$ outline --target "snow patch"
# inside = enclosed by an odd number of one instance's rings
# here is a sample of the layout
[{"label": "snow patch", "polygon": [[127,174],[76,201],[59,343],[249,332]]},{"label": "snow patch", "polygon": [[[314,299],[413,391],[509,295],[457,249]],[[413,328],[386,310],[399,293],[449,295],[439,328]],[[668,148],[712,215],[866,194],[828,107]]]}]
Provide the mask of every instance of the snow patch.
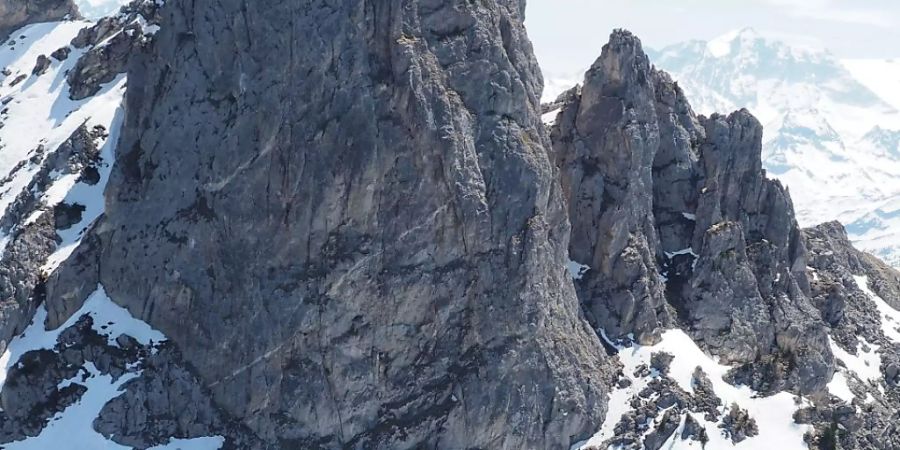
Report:
[{"label": "snow patch", "polygon": [[859,288],[875,303],[876,307],[880,314],[881,324],[882,330],[887,338],[897,343],[900,343],[900,312],[889,305],[885,300],[869,289],[868,284],[868,277],[864,276],[854,276],[854,280]]},{"label": "snow patch", "polygon": [[545,125],[553,125],[555,122],[558,115],[560,111],[560,108],[558,108],[543,114],[541,117],[542,121]]},{"label": "snow patch", "polygon": [[566,268],[570,276],[574,280],[578,280],[582,279],[584,275],[590,268],[589,266],[570,260],[566,263]]},{"label": "snow patch", "polygon": [[56,230],[62,240],[55,251],[49,256],[42,269],[45,273],[52,273],[78,247],[85,232],[89,227],[105,210],[105,203],[103,194],[111,171],[111,167],[114,160],[114,148],[118,140],[123,118],[123,109],[120,105],[110,104],[107,112],[102,114],[98,122],[108,129],[108,136],[100,148],[100,160],[98,170],[100,177],[99,183],[92,185],[78,181],[79,174],[71,174],[54,182],[44,195],[42,202],[46,205],[54,205],[64,202],[68,204],[78,204],[85,207],[79,223],[72,225],[68,230]]},{"label": "snow patch", "polygon": [[31,323],[22,334],[13,339],[0,359],[0,391],[5,382],[8,371],[26,353],[38,350],[52,350],[56,345],[59,335],[65,330],[76,324],[82,316],[89,315],[92,319],[92,327],[98,334],[106,336],[109,346],[118,347],[117,338],[122,335],[129,335],[145,347],[165,341],[166,337],[160,332],[155,330],[146,323],[135,318],[125,309],[113,302],[108,296],[102,286],[98,285],[97,290],[88,297],[82,307],[61,326],[53,330],[45,330],[44,326],[48,313],[43,305],[38,308]]},{"label": "snow patch", "polygon": [[827,384],[827,388],[830,393],[835,396],[848,403],[852,403],[855,397],[849,387],[846,376],[842,372],[838,372],[833,375],[832,381]]},{"label": "snow patch", "polygon": [[[610,344],[617,348],[618,356],[624,367],[624,374],[633,381],[629,387],[614,390],[610,395],[609,412],[599,431],[591,438],[575,447],[584,450],[593,446],[598,446],[614,436],[614,429],[622,415],[630,411],[629,400],[646,386],[652,377],[636,378],[632,376],[640,365],[650,366],[651,354],[659,352],[666,352],[676,356],[670,365],[669,376],[686,392],[694,392],[692,381],[695,368],[699,366],[708,375],[716,394],[724,401],[720,411],[724,413],[735,402],[756,420],[760,434],[733,445],[731,440],[723,435],[717,424],[709,422],[698,415],[694,417],[706,430],[710,440],[705,449],[724,449],[728,448],[754,450],[808,450],[803,437],[806,432],[811,431],[811,426],[794,424],[793,414],[800,406],[793,395],[785,392],[768,397],[759,397],[750,387],[729,385],[724,378],[731,368],[721,364],[701,350],[687,334],[674,328],[663,333],[661,343],[651,346]],[[663,448],[675,450],[701,448],[699,443],[681,440],[679,429]],[[610,341],[601,330],[603,338]]]},{"label": "snow patch", "polygon": [[673,252],[665,252],[667,258],[670,259],[674,258],[675,256],[684,255],[690,255],[695,258],[699,258],[699,255],[696,254],[692,248],[693,247],[689,247],[684,249]]},{"label": "snow patch", "polygon": [[132,450],[108,440],[93,429],[93,422],[107,403],[123,393],[120,389],[122,385],[139,375],[133,373],[125,374],[114,380],[110,375],[101,374],[93,363],[88,362],[82,367],[86,374],[86,380],[80,374],[70,382],[84,385],[87,389],[79,401],[54,416],[39,435],[3,445],[4,450],[42,450],[64,448],[71,450]]},{"label": "snow patch", "polygon": [[880,370],[881,364],[881,358],[877,351],[880,347],[870,343],[861,337],[855,354],[850,354],[835,343],[829,335],[829,342],[832,352],[836,358],[842,361],[848,370],[855,373],[861,380],[868,381],[877,381],[881,379],[882,375]]}]

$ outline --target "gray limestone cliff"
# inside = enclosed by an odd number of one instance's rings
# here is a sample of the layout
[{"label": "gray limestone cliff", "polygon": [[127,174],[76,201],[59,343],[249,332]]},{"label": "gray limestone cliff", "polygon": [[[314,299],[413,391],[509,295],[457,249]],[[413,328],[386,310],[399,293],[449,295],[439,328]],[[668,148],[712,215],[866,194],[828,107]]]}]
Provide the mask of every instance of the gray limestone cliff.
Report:
[{"label": "gray limestone cliff", "polygon": [[[71,315],[99,280],[114,301],[169,336],[218,406],[268,445],[284,448],[563,448],[593,433],[605,411],[607,361],[597,337],[584,319],[565,266],[569,229],[538,103],[542,81],[523,27],[524,2],[346,1],[315,4],[301,2],[220,0],[203,2],[169,2],[161,13],[161,29],[129,70],[126,119],[107,193],[107,213],[92,231],[94,246],[85,246],[47,282],[48,327],[56,326]],[[146,394],[134,383],[125,398]]]},{"label": "gray limestone cliff", "polygon": [[764,391],[791,389],[809,393],[822,389],[834,365],[827,345],[826,330],[811,300],[805,272],[806,251],[789,196],[779,183],[768,179],[761,167],[761,124],[746,111],[708,118],[695,116],[679,87],[665,74],[652,67],[637,38],[625,31],[617,31],[587,74],[579,95],[571,95],[561,108],[551,133],[572,227],[571,258],[592,268],[575,284],[590,319],[614,340],[632,336],[641,343],[652,343],[663,328],[676,323],[687,330],[697,342],[727,363],[746,367],[749,372],[769,372],[762,383],[754,374],[737,372],[738,379]]},{"label": "gray limestone cliff", "polygon": [[[580,86],[541,107],[542,79],[524,29],[524,1],[366,0],[307,2],[220,0],[166,3],[140,0],[84,29],[52,59],[78,58],[63,78],[71,99],[89,99],[128,69],[124,126],[114,131],[83,126],[56,149],[34,149],[35,177],[0,217],[0,230],[10,238],[0,262],[0,351],[34,319],[54,341],[15,357],[0,380],[0,444],[38,436],[58,414],[84,400],[92,380],[107,378],[117,390],[89,425],[104,439],[141,450],[178,440],[222,436],[224,450],[315,449],[566,449],[612,423],[608,445],[658,450],[676,435],[704,446],[715,432],[738,444],[766,432],[766,419],[721,395],[722,374],[693,369],[688,390],[672,373],[686,355],[658,351],[626,374],[628,345],[655,344],[665,331],[678,327],[730,369],[726,381],[748,386],[762,396],[788,391],[797,396],[794,420],[812,430],[805,436],[811,449],[897,449],[896,413],[900,403],[900,322],[878,311],[900,307],[900,274],[852,246],[839,223],[800,230],[788,191],[761,168],[762,125],[747,111],[697,117],[676,82],[652,66],[635,35],[616,30]],[[105,214],[86,228],[77,250],[53,273],[42,273],[42,264],[61,242],[58,232],[81,222],[82,205],[41,203],[54,175],[77,175],[80,183],[98,184],[98,142],[119,135],[105,198]],[[154,339],[119,333],[90,309],[101,296],[162,333]],[[877,377],[862,378],[848,366],[859,363],[861,352],[878,357]],[[844,375],[852,398],[840,398],[826,386],[835,374]],[[639,381],[627,402],[610,406],[608,393]],[[26,76],[41,77],[54,62],[43,54]],[[559,110],[549,130],[539,116]],[[578,263],[590,269],[568,273]]]},{"label": "gray limestone cliff", "polygon": [[[802,231],[810,255],[808,268],[813,298],[823,318],[829,325],[832,344],[851,357],[839,357],[838,364],[854,397],[851,402],[839,402],[832,398],[815,400],[815,407],[800,411],[797,418],[799,422],[812,424],[816,427],[815,448],[872,449],[887,450],[900,448],[900,429],[895,418],[900,404],[900,323],[881,312],[881,307],[900,309],[900,273],[875,257],[853,248],[844,227],[835,221]],[[877,379],[863,378],[851,359],[864,353],[875,355]],[[876,301],[884,302],[880,307]]]}]

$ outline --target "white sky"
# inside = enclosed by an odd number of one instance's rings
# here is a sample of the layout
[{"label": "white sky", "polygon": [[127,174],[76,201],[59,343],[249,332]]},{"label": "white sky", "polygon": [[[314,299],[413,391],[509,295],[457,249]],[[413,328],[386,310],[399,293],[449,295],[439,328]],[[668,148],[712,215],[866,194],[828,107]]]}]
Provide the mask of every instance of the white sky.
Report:
[{"label": "white sky", "polygon": [[638,35],[646,46],[659,49],[669,44],[692,39],[708,40],[735,29],[752,27],[766,34],[775,34],[787,40],[811,44],[827,48],[842,58],[900,58],[900,0],[527,0],[527,27],[540,63],[548,74],[565,74],[580,70],[590,65],[598,55],[613,28],[626,28]]}]

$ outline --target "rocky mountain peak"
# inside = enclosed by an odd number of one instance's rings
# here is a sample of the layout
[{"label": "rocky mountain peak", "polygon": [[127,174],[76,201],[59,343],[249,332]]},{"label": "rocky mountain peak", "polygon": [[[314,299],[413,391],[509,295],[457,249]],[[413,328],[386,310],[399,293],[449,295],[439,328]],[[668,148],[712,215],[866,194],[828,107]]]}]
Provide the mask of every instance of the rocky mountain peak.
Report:
[{"label": "rocky mountain peak", "polygon": [[821,375],[831,369],[831,354],[821,350],[825,337],[809,298],[805,270],[806,253],[789,196],[779,183],[767,179],[761,164],[762,124],[746,110],[706,118],[695,116],[679,88],[666,75],[651,68],[638,40],[630,33],[618,31],[586,76],[581,95],[563,106],[551,132],[572,225],[569,257],[592,268],[575,285],[593,323],[615,340],[632,336],[640,342],[652,342],[661,328],[674,321],[691,331],[693,338],[724,360],[753,367],[787,352],[807,358],[787,382],[800,391],[811,392],[821,387]]},{"label": "rocky mountain peak", "polygon": [[0,85],[0,146],[4,146],[0,225],[0,445],[10,449],[58,448],[71,440],[83,448],[200,449],[552,449],[696,447],[724,449],[749,441],[752,447],[892,449],[900,368],[900,274],[853,248],[839,223],[800,230],[788,191],[762,168],[763,126],[748,110],[697,116],[680,85],[651,65],[638,37],[616,30],[583,81],[549,106],[538,105],[542,80],[523,26],[524,2],[356,1],[304,5],[279,0],[184,2],[143,0],[95,23],[65,21],[40,25],[17,45],[0,47],[10,82]]}]

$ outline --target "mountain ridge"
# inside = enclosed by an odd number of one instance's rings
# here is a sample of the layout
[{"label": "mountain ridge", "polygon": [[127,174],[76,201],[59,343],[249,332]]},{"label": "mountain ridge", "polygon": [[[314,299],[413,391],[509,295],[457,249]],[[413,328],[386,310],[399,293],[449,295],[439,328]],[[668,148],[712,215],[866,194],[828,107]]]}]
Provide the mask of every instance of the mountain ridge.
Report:
[{"label": "mountain ridge", "polygon": [[[900,186],[893,175],[900,169],[900,157],[896,151],[894,136],[900,128],[900,121],[894,93],[884,87],[890,83],[875,83],[868,64],[840,60],[826,50],[805,46],[799,48],[762,33],[745,29],[732,32],[708,42],[697,40],[669,46],[662,50],[648,52],[654,65],[670,72],[692,99],[695,109],[703,115],[746,107],[759,117],[765,126],[764,162],[766,167],[793,191],[800,223],[806,227],[832,220],[839,220],[846,225],[854,242],[896,266],[900,266],[900,230],[891,206],[900,194]],[[573,76],[549,77],[548,86],[559,91],[577,83]]]},{"label": "mountain ridge", "polygon": [[[24,29],[22,45],[0,47],[0,60],[10,60],[0,97],[7,105],[0,143],[19,150],[1,165],[18,184],[0,193],[0,200],[15,204],[1,264],[0,442],[10,450],[31,450],[69,443],[89,448],[176,450],[335,448],[698,448],[894,448],[900,371],[900,273],[852,247],[838,222],[801,230],[788,190],[763,169],[763,125],[745,108],[726,115],[696,115],[682,87],[652,65],[637,36],[616,30],[583,81],[552,105],[539,105],[542,80],[523,25],[524,1],[461,3],[428,0],[406,9],[399,1],[300,8],[288,2],[217,0],[201,4],[134,2],[114,16],[91,23],[68,20]],[[26,97],[68,106],[67,114],[22,114]],[[794,139],[807,139],[811,123],[826,136],[830,121],[804,122],[798,118]],[[53,130],[30,136],[7,132],[29,120]]]}]

